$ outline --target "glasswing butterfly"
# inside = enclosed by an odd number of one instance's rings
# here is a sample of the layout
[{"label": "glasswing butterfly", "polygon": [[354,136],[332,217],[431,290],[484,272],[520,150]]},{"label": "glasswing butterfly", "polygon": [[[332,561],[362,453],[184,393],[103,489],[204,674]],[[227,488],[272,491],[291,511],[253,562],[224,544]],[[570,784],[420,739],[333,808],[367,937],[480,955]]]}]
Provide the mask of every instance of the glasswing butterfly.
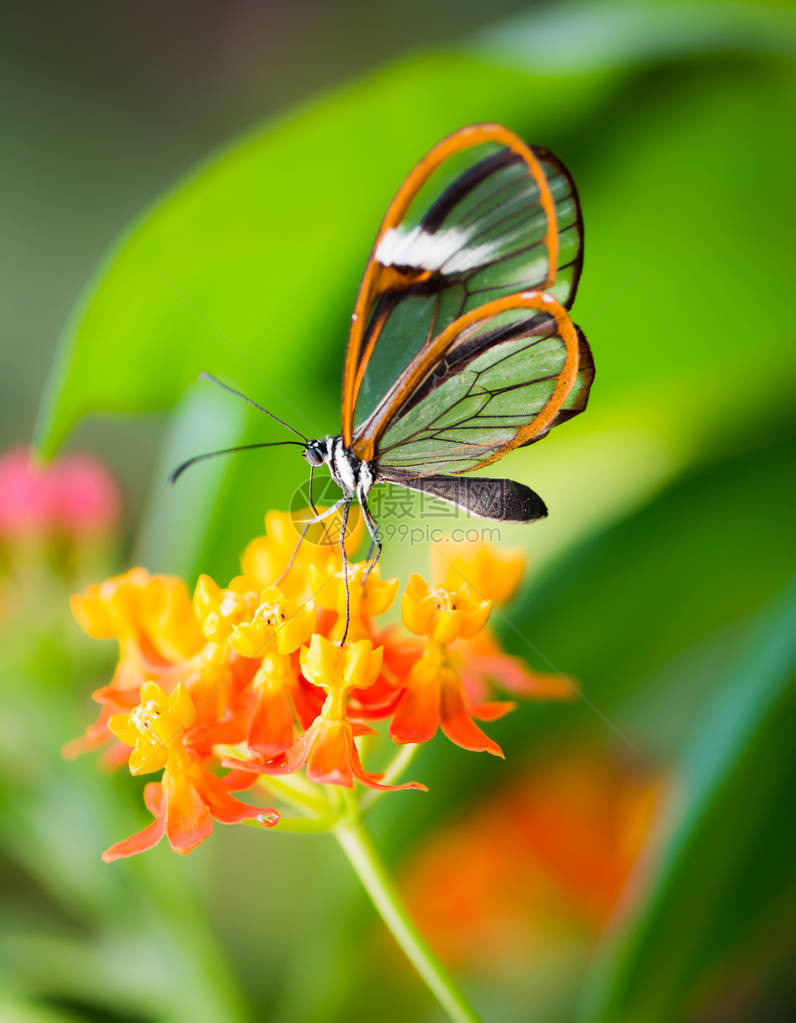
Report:
[{"label": "glasswing butterfly", "polygon": [[[543,499],[522,483],[500,478],[461,475],[490,465],[514,449],[540,440],[551,428],[585,410],[595,367],[586,338],[567,313],[574,300],[582,265],[583,229],[577,193],[566,167],[547,149],[529,146],[505,127],[488,123],[465,127],[442,139],[413,169],[393,200],[377,234],[356,301],[344,363],[341,433],[317,439],[302,437],[301,445],[311,473],[325,464],[342,493],[336,504],[306,523],[300,542],[311,524],[341,510],[341,547],[352,502],[359,502],[371,539],[369,572],[381,553],[379,532],[366,500],[373,485],[384,482],[428,494],[485,519],[525,523],[548,515]],[[171,477],[175,478],[197,458],[182,464]]]}]

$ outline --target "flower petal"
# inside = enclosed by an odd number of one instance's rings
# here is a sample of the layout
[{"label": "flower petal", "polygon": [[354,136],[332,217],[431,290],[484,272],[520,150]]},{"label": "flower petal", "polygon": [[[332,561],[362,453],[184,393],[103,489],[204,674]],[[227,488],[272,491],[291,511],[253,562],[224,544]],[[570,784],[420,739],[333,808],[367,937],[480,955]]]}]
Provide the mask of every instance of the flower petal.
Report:
[{"label": "flower petal", "polygon": [[[545,699],[573,699],[579,692],[578,686],[573,681],[557,675],[533,671],[519,658],[506,655],[502,655],[490,658],[484,658],[480,665],[480,670],[490,678],[499,688],[527,697]],[[476,662],[475,669],[479,668]]]},{"label": "flower petal", "polygon": [[306,730],[310,727],[320,714],[325,698],[323,690],[304,679],[302,675],[291,693],[293,707],[301,727]]},{"label": "flower petal", "polygon": [[197,781],[197,788],[203,800],[209,808],[213,817],[221,823],[230,824],[238,823],[243,820],[263,816],[270,827],[278,821],[279,816],[274,809],[257,807],[243,802],[232,796],[224,781],[209,771],[202,769],[201,779]]},{"label": "flower petal", "polygon": [[115,843],[102,853],[102,860],[107,863],[149,850],[159,843],[165,832],[164,822],[160,820],[155,820],[141,831],[120,842]]},{"label": "flower petal", "polygon": [[160,783],[149,783],[144,790],[144,800],[149,810],[156,818],[153,822],[141,831],[122,841],[116,843],[107,849],[102,855],[103,862],[109,863],[119,858],[124,858],[147,850],[155,846],[162,838],[165,832],[165,827],[162,815],[162,789]]},{"label": "flower petal", "polygon": [[440,723],[440,688],[438,683],[432,680],[413,683],[406,688],[399,701],[394,714],[389,733],[392,739],[399,744],[427,742],[435,735]]},{"label": "flower petal", "polygon": [[485,751],[503,759],[504,755],[500,747],[477,726],[468,712],[465,702],[463,690],[460,685],[448,684],[443,687],[441,698],[441,727],[446,736],[454,743],[465,749],[478,752]]},{"label": "flower petal", "polygon": [[317,721],[309,730],[297,738],[290,748],[278,756],[265,761],[261,760],[243,760],[236,758],[226,757],[222,759],[222,766],[234,770],[253,772],[257,774],[276,775],[291,773],[301,768],[307,759],[312,741],[317,731]]},{"label": "flower petal", "polygon": [[191,773],[184,771],[172,772],[168,770],[164,772],[162,780],[165,809],[166,832],[170,843],[175,851],[182,854],[188,853],[212,833],[213,825],[209,809],[194,786]]},{"label": "flower petal", "polygon": [[350,723],[346,721],[328,721],[321,719],[315,740],[311,746],[307,760],[306,776],[319,784],[333,784],[352,788],[354,784],[352,751],[356,752]]},{"label": "flower petal", "polygon": [[263,692],[259,696],[248,728],[247,746],[263,758],[270,758],[281,754],[292,745],[294,738],[294,729],[291,708],[288,694],[284,689],[278,693]]},{"label": "flower petal", "polygon": [[238,769],[231,770],[221,779],[226,788],[230,791],[244,791],[252,787],[257,781],[257,774],[255,773]]},{"label": "flower petal", "polygon": [[477,704],[470,704],[470,712],[472,717],[487,721],[497,720],[516,709],[517,705],[515,701],[490,701]]},{"label": "flower petal", "polygon": [[367,787],[375,790],[386,791],[397,791],[413,789],[428,792],[428,787],[421,783],[412,781],[398,784],[382,784],[380,780],[382,776],[381,774],[373,774],[366,771],[362,765],[356,749],[352,764],[353,772],[355,778]]}]

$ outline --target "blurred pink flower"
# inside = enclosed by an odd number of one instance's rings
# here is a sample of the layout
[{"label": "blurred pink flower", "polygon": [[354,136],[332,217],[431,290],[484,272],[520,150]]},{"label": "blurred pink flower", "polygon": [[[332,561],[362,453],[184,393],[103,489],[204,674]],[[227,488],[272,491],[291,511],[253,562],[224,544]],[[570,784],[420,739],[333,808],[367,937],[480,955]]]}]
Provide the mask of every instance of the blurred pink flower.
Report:
[{"label": "blurred pink flower", "polygon": [[108,533],[117,526],[120,515],[120,494],[116,483],[104,467],[91,457],[79,454],[66,455],[49,465],[38,465],[29,449],[19,448],[0,455],[0,538],[4,538],[59,533],[74,537]]},{"label": "blurred pink flower", "polygon": [[53,466],[56,498],[55,506],[57,515],[56,522],[74,534],[84,534],[92,532],[110,532],[117,526],[120,516],[120,496],[117,484],[102,464],[89,456],[80,453],[66,456]]}]

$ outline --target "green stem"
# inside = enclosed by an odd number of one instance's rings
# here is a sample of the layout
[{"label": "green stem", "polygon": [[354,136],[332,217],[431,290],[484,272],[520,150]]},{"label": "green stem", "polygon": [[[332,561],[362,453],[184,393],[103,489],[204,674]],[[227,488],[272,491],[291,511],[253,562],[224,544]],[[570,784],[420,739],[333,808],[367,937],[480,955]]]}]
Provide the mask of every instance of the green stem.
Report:
[{"label": "green stem", "polygon": [[[306,834],[326,833],[332,831],[335,826],[336,821],[328,817],[288,817],[282,816],[277,824],[273,827],[274,831],[285,833]],[[243,824],[261,828],[262,824],[257,819],[247,819],[242,822]]]},{"label": "green stem", "polygon": [[294,783],[295,776],[286,777],[265,775],[261,775],[258,779],[259,786],[271,795],[275,795],[284,802],[295,807],[307,815],[329,816],[330,805],[323,795],[317,795],[307,791]]},{"label": "green stem", "polygon": [[358,820],[350,818],[339,823],[333,832],[384,922],[403,951],[454,1023],[479,1023],[479,1018],[445,969],[435,956],[412,922],[403,904],[393,881],[366,831]]}]

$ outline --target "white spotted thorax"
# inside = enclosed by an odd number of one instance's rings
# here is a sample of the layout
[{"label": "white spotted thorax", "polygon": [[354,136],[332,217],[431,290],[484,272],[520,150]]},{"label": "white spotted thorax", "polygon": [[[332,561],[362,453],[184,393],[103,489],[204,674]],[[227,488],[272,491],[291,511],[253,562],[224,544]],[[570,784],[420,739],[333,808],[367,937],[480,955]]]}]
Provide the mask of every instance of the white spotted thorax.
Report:
[{"label": "white spotted thorax", "polygon": [[369,464],[361,460],[345,447],[341,436],[328,436],[322,440],[310,441],[304,451],[304,457],[312,467],[317,467],[326,464],[334,481],[340,486],[344,500],[349,502],[355,499],[361,501],[366,498],[374,482],[373,473]]}]

